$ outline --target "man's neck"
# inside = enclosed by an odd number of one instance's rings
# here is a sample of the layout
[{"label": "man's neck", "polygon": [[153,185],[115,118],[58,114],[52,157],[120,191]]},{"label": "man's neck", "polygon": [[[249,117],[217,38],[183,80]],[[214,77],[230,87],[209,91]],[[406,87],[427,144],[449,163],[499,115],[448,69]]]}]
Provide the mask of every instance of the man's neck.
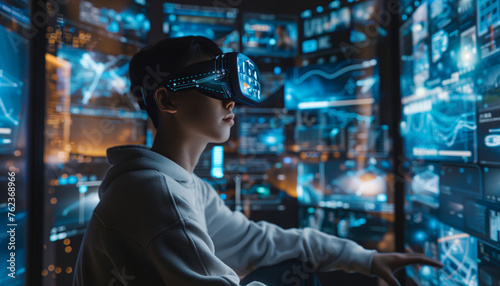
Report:
[{"label": "man's neck", "polygon": [[[160,127],[157,131],[151,150],[156,152],[164,156],[173,161],[189,172],[190,174],[193,173],[194,169],[198,162],[199,158],[206,147],[207,143],[202,140],[194,140],[183,134],[169,131],[168,134]],[[177,134],[174,136],[170,136],[170,134]]]}]

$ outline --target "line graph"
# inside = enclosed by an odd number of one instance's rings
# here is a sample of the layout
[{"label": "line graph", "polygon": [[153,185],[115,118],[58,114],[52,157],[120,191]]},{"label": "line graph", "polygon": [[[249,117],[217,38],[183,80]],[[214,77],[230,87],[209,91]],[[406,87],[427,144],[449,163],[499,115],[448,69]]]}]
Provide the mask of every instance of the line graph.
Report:
[{"label": "line graph", "polygon": [[302,83],[307,79],[315,75],[323,77],[328,80],[332,80],[338,77],[347,73],[356,70],[360,70],[375,67],[377,64],[377,60],[373,59],[368,61],[364,61],[359,64],[355,64],[348,66],[344,67],[337,71],[332,73],[327,72],[321,69],[314,69],[307,72],[300,76],[298,76],[298,69],[294,69],[295,76],[294,83],[298,85]]},{"label": "line graph", "polygon": [[445,100],[431,99],[426,99],[408,104],[404,109],[401,125],[401,134],[405,140],[405,145],[407,149],[407,156],[412,156],[441,159],[440,156],[455,157],[457,161],[472,160],[476,138],[477,125],[476,112],[475,106],[476,102],[468,97],[461,96],[458,94],[450,97]]}]

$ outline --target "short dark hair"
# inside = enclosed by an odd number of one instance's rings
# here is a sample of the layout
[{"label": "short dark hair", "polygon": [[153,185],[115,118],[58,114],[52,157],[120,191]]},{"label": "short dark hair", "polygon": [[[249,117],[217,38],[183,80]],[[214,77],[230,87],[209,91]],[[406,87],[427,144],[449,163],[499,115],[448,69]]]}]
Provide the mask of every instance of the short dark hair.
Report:
[{"label": "short dark hair", "polygon": [[152,95],[168,74],[173,72],[186,66],[188,62],[193,61],[209,56],[214,57],[223,53],[216,43],[206,37],[198,36],[188,36],[179,38],[169,38],[159,41],[153,46],[148,46],[142,49],[132,57],[129,67],[129,74],[131,82],[131,91],[138,101],[142,101],[144,95],[146,104],[145,108],[156,129],[158,128],[160,112]]}]

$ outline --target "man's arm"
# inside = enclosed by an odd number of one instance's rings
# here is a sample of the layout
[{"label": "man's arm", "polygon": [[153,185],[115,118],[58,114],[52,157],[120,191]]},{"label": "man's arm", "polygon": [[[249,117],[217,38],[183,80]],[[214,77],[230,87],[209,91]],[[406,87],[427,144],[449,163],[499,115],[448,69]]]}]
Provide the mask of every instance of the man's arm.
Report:
[{"label": "man's arm", "polygon": [[262,221],[257,223],[249,220],[240,212],[232,212],[207,182],[203,182],[205,190],[205,210],[208,232],[214,243],[216,255],[240,275],[245,275],[258,267],[272,265],[290,259],[298,259],[304,262],[311,271],[328,271],[336,269],[341,269],[349,272],[355,271],[370,275],[371,264],[375,250],[367,250],[350,240],[335,237],[310,228],[300,229],[294,228],[285,230],[274,224]]}]

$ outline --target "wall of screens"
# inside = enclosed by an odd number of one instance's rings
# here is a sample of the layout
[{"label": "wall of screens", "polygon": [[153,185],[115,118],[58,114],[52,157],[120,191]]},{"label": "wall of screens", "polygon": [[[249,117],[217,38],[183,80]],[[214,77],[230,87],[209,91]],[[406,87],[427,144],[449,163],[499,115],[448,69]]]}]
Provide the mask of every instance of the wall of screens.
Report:
[{"label": "wall of screens", "polygon": [[97,190],[109,166],[106,159],[106,149],[112,146],[128,144],[146,144],[147,113],[140,109],[134,97],[129,92],[128,64],[132,55],[145,45],[150,28],[150,24],[147,14],[147,7],[143,1],[117,1],[109,2],[80,0],[68,2],[59,9],[60,13],[51,18],[47,27],[46,80],[45,148],[44,153],[45,173],[43,242],[45,246],[43,252],[43,263],[41,271],[43,285],[68,285],[72,283],[74,267],[83,235],[94,208],[99,201]]},{"label": "wall of screens", "polygon": [[[299,47],[301,52],[294,66],[285,72],[284,100],[286,109],[296,115],[296,121],[293,127],[293,144],[291,149],[298,155],[297,174],[297,196],[299,204],[299,227],[315,227],[325,232],[354,240],[366,247],[383,251],[394,251],[394,194],[390,120],[381,116],[382,104],[389,99],[387,87],[381,83],[386,80],[380,70],[390,73],[390,67],[385,66],[385,56],[392,41],[386,37],[388,26],[383,23],[380,13],[384,8],[383,1],[330,1],[313,6],[300,12],[299,31]],[[367,33],[368,29],[375,33]]]},{"label": "wall of screens", "polygon": [[400,36],[402,121],[401,128],[405,152],[409,165],[406,183],[406,247],[408,251],[420,252],[442,261],[445,267],[438,271],[428,267],[408,267],[409,285],[497,285],[500,280],[500,275],[494,269],[499,267],[500,244],[498,238],[499,221],[498,186],[497,166],[500,162],[497,157],[496,134],[498,128],[497,87],[498,62],[497,33],[499,6],[498,1],[458,1],[435,0],[431,1],[407,1],[401,16]]},{"label": "wall of screens", "polygon": [[[237,123],[228,142],[220,146],[208,146],[194,172],[210,181],[229,206],[248,204],[249,209],[279,209],[285,194],[299,199],[299,227],[311,226],[328,233],[355,240],[367,247],[387,251],[394,251],[394,165],[392,120],[388,112],[392,94],[385,84],[394,73],[387,65],[389,46],[388,27],[380,16],[385,7],[382,1],[335,1],[314,5],[293,15],[242,12],[238,8],[162,3],[162,31],[170,37],[202,35],[215,40],[224,52],[242,51],[258,62],[264,80],[263,91],[266,97],[281,96],[283,105],[276,109],[237,110]],[[496,270],[500,267],[500,103],[498,95],[500,72],[500,50],[498,46],[500,23],[499,1],[473,0],[436,0],[400,1],[402,8],[399,28],[401,117],[400,128],[406,160],[405,196],[405,249],[440,259],[446,266],[441,270],[425,267],[407,267],[409,285],[499,285],[500,276]],[[128,64],[131,56],[146,43],[151,26],[145,1],[129,0],[108,2],[81,0],[63,4],[47,25],[45,146],[44,155],[46,188],[44,188],[43,263],[41,273],[44,285],[66,285],[71,283],[74,264],[87,221],[98,200],[97,189],[108,167],[105,150],[110,146],[147,143],[146,116],[129,93]],[[16,280],[5,280],[10,269],[2,266],[0,284],[23,285],[26,268],[27,164],[29,87],[29,42],[19,31],[29,23],[29,1],[0,0],[0,38],[10,40],[0,42],[0,151],[3,174],[15,171],[17,184],[16,203]],[[1,194],[0,209],[6,218],[9,211],[8,194]],[[7,230],[1,230],[0,245],[8,240]]]}]

